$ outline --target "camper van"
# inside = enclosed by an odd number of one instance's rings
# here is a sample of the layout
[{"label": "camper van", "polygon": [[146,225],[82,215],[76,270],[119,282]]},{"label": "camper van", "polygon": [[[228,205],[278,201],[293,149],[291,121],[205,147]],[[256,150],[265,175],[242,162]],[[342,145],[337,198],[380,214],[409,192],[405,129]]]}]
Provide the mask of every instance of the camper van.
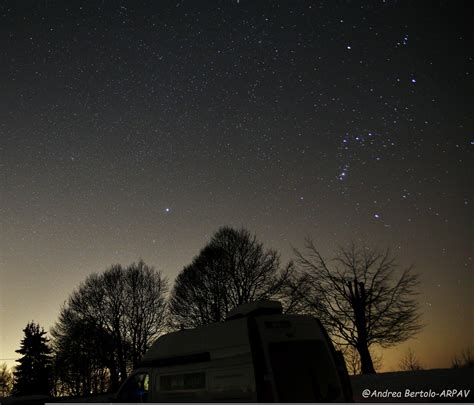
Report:
[{"label": "camper van", "polygon": [[114,402],[327,402],[345,402],[352,401],[350,385],[342,355],[335,350],[319,320],[310,316],[282,314],[282,306],[277,300],[244,304],[229,312],[226,321],[196,328],[169,333],[158,338],[145,355],[140,366],[130,375],[114,398]]}]

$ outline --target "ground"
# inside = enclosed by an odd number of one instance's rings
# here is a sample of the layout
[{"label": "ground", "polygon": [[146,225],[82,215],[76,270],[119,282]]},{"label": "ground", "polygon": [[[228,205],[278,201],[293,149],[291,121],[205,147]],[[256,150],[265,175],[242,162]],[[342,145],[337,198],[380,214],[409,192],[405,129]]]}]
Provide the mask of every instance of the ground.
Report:
[{"label": "ground", "polygon": [[355,402],[473,402],[474,396],[474,368],[463,368],[461,369],[439,369],[404,372],[395,372],[356,376],[351,377],[354,397]]}]

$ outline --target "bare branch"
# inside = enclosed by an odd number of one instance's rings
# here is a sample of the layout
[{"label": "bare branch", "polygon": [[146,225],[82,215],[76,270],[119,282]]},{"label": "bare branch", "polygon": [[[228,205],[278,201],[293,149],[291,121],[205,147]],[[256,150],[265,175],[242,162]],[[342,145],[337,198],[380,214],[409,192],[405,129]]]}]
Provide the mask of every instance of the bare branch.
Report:
[{"label": "bare branch", "polygon": [[335,342],[349,345],[358,350],[364,372],[375,372],[368,348],[374,344],[387,347],[406,340],[415,335],[422,327],[418,310],[418,303],[415,298],[418,293],[419,282],[418,275],[412,273],[412,268],[405,269],[397,276],[398,265],[388,249],[383,252],[366,248],[359,248],[353,243],[347,248],[340,247],[331,263],[325,260],[312,241],[307,238],[304,252],[294,249],[297,264],[306,275],[308,296],[305,300],[309,303],[318,303],[309,306],[313,313],[320,318],[332,335]]}]

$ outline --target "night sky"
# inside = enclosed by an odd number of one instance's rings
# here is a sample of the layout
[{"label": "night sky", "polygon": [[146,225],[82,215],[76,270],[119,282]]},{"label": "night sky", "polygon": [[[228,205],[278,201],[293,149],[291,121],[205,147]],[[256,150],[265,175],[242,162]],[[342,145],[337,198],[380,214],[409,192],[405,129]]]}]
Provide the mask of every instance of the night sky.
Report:
[{"label": "night sky", "polygon": [[383,370],[394,370],[407,347],[413,348],[425,368],[450,366],[452,356],[473,343],[473,182],[474,164],[473,41],[469,2],[445,1],[290,1],[222,0],[86,1],[0,1],[0,68],[1,202],[0,361],[16,358],[23,327],[32,319],[48,330],[56,321],[60,307],[74,288],[92,272],[99,272],[115,262],[126,265],[141,258],[166,274],[171,282],[221,225],[249,228],[267,246],[281,251],[283,263],[292,259],[292,246],[302,248],[305,236],[311,236],[326,256],[352,240],[372,246],[391,247],[402,265],[413,264],[422,277],[420,304],[426,328],[413,340],[383,353]]}]

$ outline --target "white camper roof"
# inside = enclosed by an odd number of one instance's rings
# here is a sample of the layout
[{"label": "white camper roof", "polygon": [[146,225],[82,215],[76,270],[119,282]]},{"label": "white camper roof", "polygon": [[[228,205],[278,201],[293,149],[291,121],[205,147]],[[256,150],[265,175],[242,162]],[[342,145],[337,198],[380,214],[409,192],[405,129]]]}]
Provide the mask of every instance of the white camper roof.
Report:
[{"label": "white camper roof", "polygon": [[154,361],[179,357],[200,355],[206,353],[214,358],[219,357],[228,357],[230,354],[228,348],[232,348],[233,355],[244,352],[249,352],[249,341],[247,323],[245,319],[238,319],[232,322],[220,322],[196,328],[174,332],[161,336],[156,340],[142,359],[142,363],[153,363]]},{"label": "white camper roof", "polygon": [[277,301],[257,301],[238,306],[229,312],[225,322],[219,322],[196,328],[169,333],[158,338],[152,345],[142,360],[143,364],[159,362],[164,365],[179,361],[182,357],[182,361],[189,360],[197,361],[207,356],[214,358],[232,356],[250,352],[248,328],[246,316],[264,314],[282,314],[282,308],[281,303]]},{"label": "white camper roof", "polygon": [[263,301],[258,301],[246,303],[239,306],[230,311],[227,315],[226,319],[229,320],[260,313],[271,314],[282,314],[282,306],[279,301],[265,300],[261,300]]}]

